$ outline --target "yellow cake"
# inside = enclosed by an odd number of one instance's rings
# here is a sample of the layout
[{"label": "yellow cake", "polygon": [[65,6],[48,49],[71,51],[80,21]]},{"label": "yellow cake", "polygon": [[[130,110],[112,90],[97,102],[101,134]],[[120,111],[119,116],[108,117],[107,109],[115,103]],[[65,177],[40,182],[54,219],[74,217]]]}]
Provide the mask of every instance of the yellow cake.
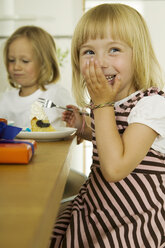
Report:
[{"label": "yellow cake", "polygon": [[50,124],[48,120],[38,120],[35,116],[31,121],[31,131],[34,132],[52,132],[52,131],[54,132],[55,130],[51,124]]},{"label": "yellow cake", "polygon": [[45,112],[40,103],[36,101],[36,102],[33,103],[31,109],[31,131],[34,132],[52,132],[56,131],[54,127],[50,124]]}]

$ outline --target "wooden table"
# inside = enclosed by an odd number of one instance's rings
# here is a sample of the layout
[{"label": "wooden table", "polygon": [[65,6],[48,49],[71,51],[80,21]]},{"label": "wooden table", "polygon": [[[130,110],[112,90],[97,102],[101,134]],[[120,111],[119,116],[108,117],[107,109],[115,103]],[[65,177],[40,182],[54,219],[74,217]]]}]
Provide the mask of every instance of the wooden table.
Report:
[{"label": "wooden table", "polygon": [[38,143],[37,149],[31,162],[27,165],[0,165],[0,248],[47,248],[52,229],[57,215],[64,188],[67,178],[70,166],[70,158],[71,152],[76,144],[76,138],[68,140],[53,142],[42,142]]}]

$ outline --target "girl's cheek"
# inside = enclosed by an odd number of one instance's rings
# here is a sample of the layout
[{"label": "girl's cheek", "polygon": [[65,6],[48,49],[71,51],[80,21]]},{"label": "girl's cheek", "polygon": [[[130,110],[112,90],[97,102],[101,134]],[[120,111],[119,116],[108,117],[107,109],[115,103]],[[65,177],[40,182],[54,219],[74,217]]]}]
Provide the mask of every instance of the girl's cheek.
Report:
[{"label": "girl's cheek", "polygon": [[11,66],[8,66],[8,73],[11,74],[12,70]]}]

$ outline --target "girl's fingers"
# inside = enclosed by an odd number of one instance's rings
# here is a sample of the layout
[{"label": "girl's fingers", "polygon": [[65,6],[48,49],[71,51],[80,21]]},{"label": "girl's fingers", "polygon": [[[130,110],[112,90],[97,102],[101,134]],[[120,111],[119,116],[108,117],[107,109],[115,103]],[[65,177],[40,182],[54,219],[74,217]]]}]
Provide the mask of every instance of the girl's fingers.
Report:
[{"label": "girl's fingers", "polygon": [[85,76],[84,74],[85,78],[85,79],[89,84],[92,83],[96,83],[97,81],[97,79],[95,69],[95,63],[93,59],[91,59],[87,61],[86,64]]},{"label": "girl's fingers", "polygon": [[92,84],[96,84],[99,83],[96,75],[95,64],[94,58],[93,60],[92,58],[89,62],[89,73],[90,81]]},{"label": "girl's fingers", "polygon": [[97,82],[102,84],[105,83],[107,84],[107,81],[104,74],[103,73],[101,68],[97,60],[96,59],[94,64],[95,68],[95,73],[97,80]]},{"label": "girl's fingers", "polygon": [[70,104],[70,105],[65,106],[70,109],[73,109],[74,111],[78,111],[79,109],[77,106],[73,105]]},{"label": "girl's fingers", "polygon": [[112,102],[115,98],[119,90],[121,83],[120,77],[117,75],[115,79],[115,81],[113,85],[109,84],[109,83],[104,74],[102,69],[99,64],[97,60],[92,59],[86,63],[86,67],[85,71],[84,76],[89,94],[93,102],[98,103],[104,102],[112,100]]},{"label": "girl's fingers", "polygon": [[[92,78],[91,73],[91,66],[92,66],[90,61],[88,61],[87,60],[84,74],[84,78],[86,82],[86,85],[88,89],[90,96],[93,92],[93,88],[94,84],[93,80],[94,82],[94,78]],[[93,71],[94,74],[94,69],[92,69]]]},{"label": "girl's fingers", "polygon": [[91,60],[87,61],[86,68],[86,76],[85,78],[89,85],[90,84],[99,84],[103,82],[101,81],[106,79],[105,78],[100,66],[99,65],[97,61],[92,58]]},{"label": "girl's fingers", "polygon": [[90,89],[92,86],[92,84],[90,72],[90,61],[87,61],[86,64],[84,76],[84,80],[85,79],[88,90],[90,91]]},{"label": "girl's fingers", "polygon": [[113,86],[113,89],[116,93],[117,94],[121,85],[121,80],[120,75],[116,75],[115,80],[115,82]]}]

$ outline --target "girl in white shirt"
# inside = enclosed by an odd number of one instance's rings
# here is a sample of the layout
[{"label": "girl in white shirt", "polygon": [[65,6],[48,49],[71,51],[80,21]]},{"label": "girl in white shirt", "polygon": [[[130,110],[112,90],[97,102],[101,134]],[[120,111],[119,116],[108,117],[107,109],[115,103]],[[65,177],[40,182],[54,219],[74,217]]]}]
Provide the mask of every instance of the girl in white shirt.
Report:
[{"label": "girl in white shirt", "polygon": [[[9,82],[13,89],[3,93],[3,94],[0,100],[0,117],[13,121],[15,126],[30,128],[31,114],[31,105],[40,97],[51,100],[58,105],[65,106],[70,103],[74,102],[68,91],[60,85],[59,81],[60,75],[59,67],[56,55],[56,46],[54,40],[50,34],[41,28],[36,26],[22,26],[15,31],[6,41],[4,49],[4,56],[6,68],[7,69]],[[62,111],[56,108],[52,108],[50,109],[44,109],[50,123],[55,127],[65,125],[61,118]]]}]

